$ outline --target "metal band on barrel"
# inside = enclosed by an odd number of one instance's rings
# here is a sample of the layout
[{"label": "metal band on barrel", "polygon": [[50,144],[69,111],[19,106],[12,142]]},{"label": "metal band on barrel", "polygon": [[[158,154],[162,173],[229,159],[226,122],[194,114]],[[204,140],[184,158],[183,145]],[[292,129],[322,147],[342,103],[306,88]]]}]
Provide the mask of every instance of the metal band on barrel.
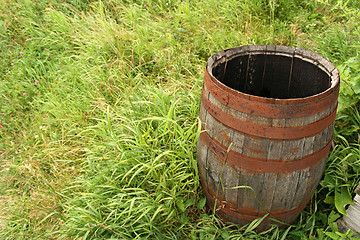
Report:
[{"label": "metal band on barrel", "polygon": [[329,115],[315,122],[308,124],[304,126],[292,127],[276,127],[264,125],[257,124],[250,121],[244,121],[237,118],[224,111],[218,107],[213,104],[205,95],[203,90],[202,97],[202,104],[205,109],[216,119],[220,122],[240,132],[255,136],[272,139],[284,139],[288,140],[295,139],[299,139],[305,137],[313,136],[318,133],[322,131],[334,122],[336,115],[336,106],[334,111]]},{"label": "metal band on barrel", "polygon": [[[244,155],[232,150],[227,154],[226,163],[232,167],[239,167],[248,170],[259,172],[284,173],[288,173],[299,170],[308,168],[316,164],[320,161],[327,156],[331,146],[332,138],[326,145],[326,146],[317,151],[302,158],[289,161],[285,161],[277,159],[266,159],[251,157]],[[200,139],[217,157],[224,162],[227,150],[227,147],[226,147],[214,139],[213,140],[205,130],[200,135]]]},{"label": "metal band on barrel", "polygon": [[[226,86],[210,75],[206,68],[204,79],[205,86],[212,95],[223,104],[241,112],[263,117],[276,118],[296,118],[309,116],[320,112],[330,107],[337,99],[340,84],[336,88],[326,96],[320,99],[314,101],[310,101],[307,99],[280,99],[264,98],[255,96],[251,96],[237,91]],[[260,99],[263,101],[258,101],[250,100],[249,97]]]},{"label": "metal band on barrel", "polygon": [[246,208],[234,208],[233,203],[230,203],[222,199],[219,196],[216,198],[216,193],[209,189],[205,183],[202,175],[200,173],[200,179],[202,183],[206,197],[212,208],[214,205],[217,198],[217,204],[219,204],[220,211],[221,211],[231,216],[235,217],[239,219],[243,219],[248,221],[252,221],[263,216],[268,213],[269,213],[269,217],[264,219],[263,221],[268,222],[272,220],[269,218],[274,218],[280,221],[285,220],[285,219],[296,215],[300,213],[304,209],[311,198],[306,199],[295,208],[289,211],[283,210],[277,210],[276,212],[259,212],[254,209]]}]

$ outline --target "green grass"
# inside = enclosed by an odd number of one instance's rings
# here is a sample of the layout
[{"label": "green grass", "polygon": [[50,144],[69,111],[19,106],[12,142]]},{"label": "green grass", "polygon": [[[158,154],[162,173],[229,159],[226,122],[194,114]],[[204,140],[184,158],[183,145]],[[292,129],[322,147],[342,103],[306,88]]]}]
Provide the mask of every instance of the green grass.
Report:
[{"label": "green grass", "polygon": [[[337,232],[334,222],[339,216],[334,200],[347,191],[351,193],[359,182],[359,131],[360,127],[359,104],[360,95],[358,54],[359,47],[359,4],[355,1],[345,3],[333,1],[259,1],[225,1],[135,0],[109,1],[0,0],[0,124],[0,239],[131,239],[136,238],[169,239],[336,239],[332,234]],[[225,224],[204,207],[204,194],[199,183],[196,155],[196,142],[199,135],[198,115],[204,70],[207,59],[219,50],[246,44],[277,44],[303,47],[320,53],[339,67],[343,81],[339,102],[339,111],[336,123],[336,145],[331,152],[325,176],[312,200],[296,223],[287,229],[280,230],[275,227],[268,232],[255,233],[252,225],[237,229]]]}]

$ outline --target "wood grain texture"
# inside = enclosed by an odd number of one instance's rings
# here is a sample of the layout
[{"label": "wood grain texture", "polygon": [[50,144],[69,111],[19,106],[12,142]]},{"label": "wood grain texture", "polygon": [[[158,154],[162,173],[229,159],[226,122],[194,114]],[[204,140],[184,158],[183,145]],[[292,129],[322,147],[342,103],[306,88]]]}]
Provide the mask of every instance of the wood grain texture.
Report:
[{"label": "wood grain texture", "polygon": [[[226,125],[220,122],[211,115],[209,114],[206,120],[204,120],[205,128],[210,136],[219,142],[224,143],[225,146],[229,146],[232,141],[233,145],[232,149],[252,157],[256,157],[268,159],[278,159],[291,160],[304,157],[304,156],[312,154],[317,151],[326,146],[326,145],[332,138],[333,125],[328,126],[321,132],[313,136],[292,140],[282,140],[262,138],[250,135],[237,131]],[[278,120],[273,122],[274,126],[285,125],[285,120],[282,121]],[[225,133],[228,136],[224,136]]]}]

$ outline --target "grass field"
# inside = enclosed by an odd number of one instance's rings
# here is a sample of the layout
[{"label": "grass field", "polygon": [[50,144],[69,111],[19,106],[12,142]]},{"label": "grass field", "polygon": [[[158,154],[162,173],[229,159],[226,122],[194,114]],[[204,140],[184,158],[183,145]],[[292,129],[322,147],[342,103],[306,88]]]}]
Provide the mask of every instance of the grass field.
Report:
[{"label": "grass field", "polygon": [[[356,1],[237,0],[103,0],[0,0],[0,239],[326,239],[344,239],[353,233],[340,234],[334,222],[344,213],[344,205],[350,202],[354,190],[360,179],[360,111],[359,107],[360,91],[360,31],[360,2]],[[204,193],[199,183],[196,155],[196,143],[199,133],[198,115],[205,63],[210,56],[221,50],[248,44],[275,44],[301,47],[320,53],[340,69],[342,83],[335,132],[335,143],[330,155],[325,174],[313,198],[296,223],[282,230],[276,228],[260,233],[254,232],[254,224],[238,229],[223,224],[205,205]]]}]

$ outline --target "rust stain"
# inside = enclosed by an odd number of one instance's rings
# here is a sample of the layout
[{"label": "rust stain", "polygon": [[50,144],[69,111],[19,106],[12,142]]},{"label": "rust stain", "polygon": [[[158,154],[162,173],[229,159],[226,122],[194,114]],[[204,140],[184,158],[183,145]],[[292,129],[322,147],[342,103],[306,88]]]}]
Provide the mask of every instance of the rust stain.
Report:
[{"label": "rust stain", "polygon": [[[258,211],[257,209],[248,207],[237,208],[235,203],[227,201],[223,198],[216,194],[214,190],[208,188],[208,186],[206,185],[202,175],[200,173],[200,180],[204,189],[208,204],[211,207],[213,207],[216,199],[219,206],[218,210],[224,212],[229,215],[237,218],[246,220],[251,221],[256,219],[269,213],[269,217],[275,218],[279,220],[284,220],[290,217],[294,216],[298,214],[305,208],[307,204],[310,200],[312,196],[309,197],[303,200],[297,207],[292,209],[288,211],[284,209],[275,209],[269,210],[265,209],[265,211]],[[266,222],[271,221],[271,219],[267,218],[263,220]]]},{"label": "rust stain", "polygon": [[223,138],[226,143],[230,143],[230,139],[228,135],[229,134],[224,133],[223,136]]},{"label": "rust stain", "polygon": [[337,85],[318,95],[301,99],[279,99],[265,98],[249,95],[239,92],[224,85],[209,73],[207,68],[204,75],[204,84],[209,92],[225,105],[244,113],[253,114],[264,117],[277,118],[291,118],[304,117],[318,113],[328,108],[337,101],[340,87],[339,82]]},{"label": "rust stain", "polygon": [[291,149],[291,153],[295,153],[299,151],[299,147],[296,147]]},{"label": "rust stain", "polygon": [[267,152],[265,151],[261,149],[260,150],[258,145],[257,147],[246,146],[245,148],[249,150],[251,153],[258,154],[264,154]]},{"label": "rust stain", "polygon": [[259,116],[273,118],[291,118],[304,117],[318,113],[328,108],[337,101],[340,85],[339,83],[335,86],[322,93],[315,96],[299,99],[280,99],[264,98],[245,94],[230,88],[220,82],[210,74],[207,67],[204,76],[204,85],[215,98],[224,104],[238,111]]},{"label": "rust stain", "polygon": [[336,109],[329,115],[315,122],[308,124],[304,126],[294,127],[276,127],[258,124],[256,124],[250,121],[245,121],[241,120],[230,114],[224,111],[220,108],[216,106],[209,101],[203,93],[202,98],[202,106],[216,119],[220,122],[234,129],[247,134],[260,137],[272,139],[296,139],[304,137],[312,136],[322,131],[334,122],[336,115]]},{"label": "rust stain", "polygon": [[[254,173],[267,172],[286,174],[293,173],[291,172],[295,171],[308,168],[320,163],[319,162],[328,155],[331,146],[332,138],[326,146],[316,152],[310,154],[298,159],[295,159],[291,161],[287,161],[279,159],[268,159],[252,157],[239,153],[231,149],[227,155],[226,163],[234,169],[237,170],[237,166],[248,171],[254,171]],[[225,159],[227,148],[216,140],[211,138],[207,132],[201,132],[199,140],[205,145],[223,162]]]}]

